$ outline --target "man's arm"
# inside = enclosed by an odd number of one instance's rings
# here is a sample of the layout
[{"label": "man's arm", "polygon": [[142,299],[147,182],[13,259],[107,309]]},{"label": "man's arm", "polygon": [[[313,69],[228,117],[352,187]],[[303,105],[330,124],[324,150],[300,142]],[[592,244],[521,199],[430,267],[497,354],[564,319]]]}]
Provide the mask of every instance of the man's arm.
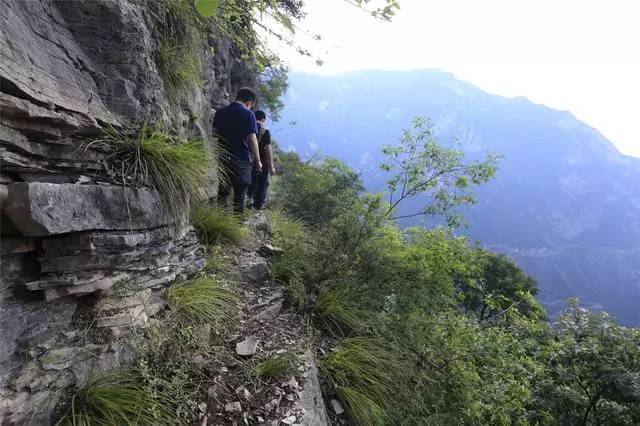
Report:
[{"label": "man's arm", "polygon": [[271,135],[269,129],[265,129],[265,131],[260,142],[263,144],[266,158],[261,159],[264,161],[263,166],[268,168],[268,172],[273,175],[275,173],[275,169],[273,159],[273,153],[271,143]]},{"label": "man's arm", "polygon": [[269,168],[269,173],[273,176],[276,172],[273,160],[273,154],[271,144],[268,145],[266,145],[266,154],[267,158],[266,160],[268,164],[267,164]]},{"label": "man's arm", "polygon": [[254,167],[257,172],[262,171],[262,165],[259,152],[257,137],[255,133],[251,133],[248,137],[249,146],[254,158]]}]

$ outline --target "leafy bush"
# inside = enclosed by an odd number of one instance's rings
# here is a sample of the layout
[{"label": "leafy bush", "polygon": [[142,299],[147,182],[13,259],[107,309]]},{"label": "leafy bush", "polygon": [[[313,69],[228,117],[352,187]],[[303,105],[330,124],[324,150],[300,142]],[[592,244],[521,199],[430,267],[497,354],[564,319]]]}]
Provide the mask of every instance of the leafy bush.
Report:
[{"label": "leafy bush", "polygon": [[402,364],[397,351],[392,350],[385,342],[374,338],[356,337],[342,340],[328,355],[320,360],[319,367],[324,377],[336,389],[348,413],[355,423],[365,425],[382,423],[386,416],[386,410],[390,407],[396,387],[399,381]]},{"label": "leafy bush", "polygon": [[158,425],[173,425],[178,421],[169,406],[169,400],[163,396],[153,392],[143,382],[138,374],[132,371],[117,371],[94,376],[72,397],[69,410],[57,424],[78,426],[145,425],[153,424]]},{"label": "leafy bush", "polygon": [[363,188],[357,174],[342,163],[333,159],[326,159],[311,165],[300,162],[296,154],[292,153],[278,153],[279,162],[282,169],[278,190],[283,196],[279,197],[276,201],[284,206],[288,212],[297,218],[314,225],[328,222],[335,217],[337,213],[351,208],[359,193]]},{"label": "leafy bush", "polygon": [[192,215],[192,223],[203,241],[208,244],[227,243],[238,244],[244,241],[248,236],[248,231],[242,225],[238,217],[229,212],[217,207],[200,207],[195,209]]},{"label": "leafy bush", "polygon": [[254,375],[260,378],[274,378],[283,377],[291,373],[295,370],[297,357],[294,353],[284,353],[286,354],[277,355],[259,362],[255,366],[253,370]]},{"label": "leafy bush", "polygon": [[220,327],[227,323],[231,316],[231,312],[237,301],[236,297],[231,291],[223,287],[214,277],[201,277],[188,282],[175,285],[170,288],[167,294],[167,302],[171,309],[171,317],[182,323],[209,323],[214,325]]},{"label": "leafy bush", "polygon": [[173,137],[164,132],[143,126],[135,138],[131,138],[127,134],[111,129],[100,139],[91,143],[111,151],[110,159],[114,165],[114,171],[120,174],[124,185],[150,186],[159,194],[166,208],[172,213],[187,210],[192,203],[202,200],[206,195],[203,189],[214,177],[220,178],[222,174],[217,162],[217,157],[206,149],[201,139],[192,139],[186,140]]}]

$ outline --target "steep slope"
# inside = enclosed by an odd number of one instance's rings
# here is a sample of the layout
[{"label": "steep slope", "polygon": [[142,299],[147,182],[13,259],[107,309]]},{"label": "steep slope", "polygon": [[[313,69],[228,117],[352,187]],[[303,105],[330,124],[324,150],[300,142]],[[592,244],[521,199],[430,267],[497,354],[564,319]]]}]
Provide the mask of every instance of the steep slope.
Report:
[{"label": "steep slope", "polygon": [[542,301],[555,312],[553,306],[570,296],[578,296],[592,306],[610,311],[623,323],[640,325],[640,315],[635,308],[640,296],[640,160],[620,154],[614,146],[595,130],[566,112],[556,111],[521,98],[508,99],[487,93],[444,72],[429,70],[409,72],[368,71],[336,76],[292,74],[281,123],[273,127],[281,146],[308,155],[317,150],[342,159],[360,171],[367,186],[373,190],[381,189],[384,178],[376,167],[380,157],[378,146],[395,142],[403,128],[409,128],[411,118],[418,115],[431,117],[440,140],[445,143],[459,142],[471,158],[495,150],[505,156],[496,179],[478,192],[479,204],[466,213],[471,226],[464,232],[473,240],[478,240],[494,250],[507,253],[539,281]]}]

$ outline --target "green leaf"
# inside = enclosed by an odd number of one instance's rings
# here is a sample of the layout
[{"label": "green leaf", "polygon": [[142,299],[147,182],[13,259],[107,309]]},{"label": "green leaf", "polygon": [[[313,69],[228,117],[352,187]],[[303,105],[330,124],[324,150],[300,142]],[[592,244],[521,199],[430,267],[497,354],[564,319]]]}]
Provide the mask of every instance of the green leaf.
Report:
[{"label": "green leaf", "polygon": [[293,24],[291,20],[286,15],[279,13],[278,15],[278,19],[280,23],[288,29],[291,33],[295,33],[295,29]]},{"label": "green leaf", "polygon": [[196,9],[202,16],[207,17],[211,17],[215,15],[217,8],[218,4],[218,0],[195,0]]}]

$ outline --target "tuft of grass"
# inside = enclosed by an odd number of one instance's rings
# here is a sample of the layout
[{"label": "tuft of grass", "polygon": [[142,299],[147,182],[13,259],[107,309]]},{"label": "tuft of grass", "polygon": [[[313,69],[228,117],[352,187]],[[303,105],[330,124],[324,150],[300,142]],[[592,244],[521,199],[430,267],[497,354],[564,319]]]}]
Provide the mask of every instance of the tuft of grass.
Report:
[{"label": "tuft of grass", "polygon": [[241,222],[237,216],[218,207],[200,207],[195,209],[192,215],[192,223],[203,241],[208,244],[228,243],[235,244],[239,244],[248,237],[248,230],[242,226]]},{"label": "tuft of grass", "polygon": [[286,376],[294,371],[296,364],[296,357],[294,353],[284,353],[286,354],[277,355],[257,363],[253,370],[254,376],[261,378],[277,378]]},{"label": "tuft of grass", "polygon": [[338,395],[343,404],[346,411],[353,420],[356,425],[380,425],[385,424],[385,418],[388,417],[385,412],[377,402],[365,394],[354,388],[348,387],[339,387],[337,390]]},{"label": "tuft of grass", "polygon": [[175,39],[161,38],[158,43],[155,60],[160,75],[162,79],[167,97],[172,104],[177,104],[185,98],[190,89],[200,86],[203,78],[202,63],[199,57],[182,44],[176,43]]},{"label": "tuft of grass", "polygon": [[206,196],[204,189],[213,178],[221,178],[223,174],[214,153],[207,149],[201,139],[179,139],[157,129],[153,130],[143,125],[136,138],[132,138],[122,132],[112,129],[106,133],[104,137],[91,143],[113,152],[109,158],[115,163],[115,171],[122,176],[123,184],[137,186],[150,186],[159,194],[165,207],[173,214],[189,207],[192,203],[203,200]]},{"label": "tuft of grass", "polygon": [[366,311],[360,309],[355,306],[353,299],[348,289],[345,289],[334,286],[334,287],[324,289],[318,296],[314,307],[314,311],[317,317],[328,331],[337,331],[344,335],[365,330],[368,322],[368,317]]},{"label": "tuft of grass", "polygon": [[106,373],[92,377],[72,398],[68,411],[57,424],[62,425],[82,426],[143,425],[151,424],[158,425],[172,425],[177,423],[177,419],[170,408],[169,401],[144,385],[138,374],[132,371],[123,371],[125,370]]},{"label": "tuft of grass", "polygon": [[192,1],[186,0],[166,0],[164,4],[164,14],[155,59],[159,73],[163,80],[166,94],[168,98],[174,105],[184,99],[189,90],[202,84],[203,76],[201,55],[199,51],[202,47],[203,41],[203,28],[201,21]]},{"label": "tuft of grass", "polygon": [[290,303],[296,307],[300,310],[304,310],[307,306],[309,299],[306,288],[301,278],[294,274],[286,283],[285,281],[283,285],[285,292],[285,294]]},{"label": "tuft of grass", "polygon": [[390,405],[390,395],[394,394],[401,366],[398,352],[393,350],[382,340],[364,337],[355,337],[342,340],[329,354],[320,360],[319,368],[326,380],[338,391],[338,395],[343,403],[348,414],[356,424],[366,425],[382,423],[387,416],[386,411]]},{"label": "tuft of grass", "polygon": [[205,273],[215,274],[221,272],[228,266],[229,262],[228,258],[221,254],[220,246],[214,246],[214,248],[210,248],[209,256],[206,260],[202,271]]},{"label": "tuft of grass", "polygon": [[271,240],[273,244],[283,249],[283,252],[272,266],[271,272],[274,278],[286,284],[296,280],[294,279],[302,280],[308,277],[313,269],[313,263],[314,256],[310,233],[301,222],[288,216],[281,211],[277,210],[270,210],[267,215],[271,231]]},{"label": "tuft of grass", "polygon": [[234,293],[225,288],[213,277],[201,277],[190,281],[173,286],[169,289],[166,299],[168,304],[172,310],[171,316],[181,323],[208,323],[218,328],[222,328],[227,323],[231,316],[231,311],[236,304],[237,298]]}]

